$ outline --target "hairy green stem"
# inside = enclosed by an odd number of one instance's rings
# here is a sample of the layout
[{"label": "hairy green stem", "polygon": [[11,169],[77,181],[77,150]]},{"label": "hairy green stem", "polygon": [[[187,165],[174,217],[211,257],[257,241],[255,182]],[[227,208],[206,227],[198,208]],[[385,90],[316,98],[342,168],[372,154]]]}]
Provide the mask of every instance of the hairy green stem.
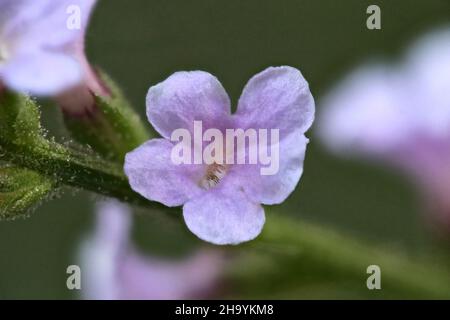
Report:
[{"label": "hairy green stem", "polygon": [[[292,219],[278,214],[268,213],[265,228],[258,239],[243,246],[240,251],[241,257],[233,266],[229,275],[229,280],[239,294],[236,298],[350,298],[367,298],[414,299],[421,298],[450,299],[450,272],[444,263],[438,264],[423,257],[417,258],[408,257],[402,252],[368,244],[320,226]],[[369,290],[366,284],[368,276],[367,267],[371,265],[378,265],[381,271],[381,290]]]},{"label": "hairy green stem", "polygon": [[104,160],[96,155],[67,148],[57,143],[45,141],[45,142],[29,146],[25,146],[8,143],[2,143],[0,150],[0,159],[14,164],[52,177],[60,183],[73,187],[92,191],[105,196],[113,197],[126,202],[143,206],[148,206],[162,208],[163,206],[149,201],[136,193],[131,189],[120,165]]}]

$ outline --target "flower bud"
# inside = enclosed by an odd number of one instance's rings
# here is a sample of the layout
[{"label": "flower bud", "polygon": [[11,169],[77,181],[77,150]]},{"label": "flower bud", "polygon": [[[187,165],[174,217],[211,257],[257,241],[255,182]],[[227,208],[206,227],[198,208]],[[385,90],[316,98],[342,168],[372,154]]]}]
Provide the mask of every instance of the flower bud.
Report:
[{"label": "flower bud", "polygon": [[136,147],[149,138],[148,133],[146,129],[138,116],[123,96],[117,87],[106,75],[102,75],[101,77],[104,88],[108,88],[109,95],[101,95],[90,90],[80,87],[76,88],[74,92],[70,92],[65,96],[60,97],[59,102],[62,106],[66,126],[74,138],[78,142],[89,145],[95,151],[109,159],[123,161],[125,154]]}]

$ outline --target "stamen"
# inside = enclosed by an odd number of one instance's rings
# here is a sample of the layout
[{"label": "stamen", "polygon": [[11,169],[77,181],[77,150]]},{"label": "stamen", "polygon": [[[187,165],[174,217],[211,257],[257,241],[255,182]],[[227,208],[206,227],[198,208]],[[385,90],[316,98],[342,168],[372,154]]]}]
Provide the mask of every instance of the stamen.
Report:
[{"label": "stamen", "polygon": [[226,166],[221,164],[214,163],[214,164],[209,165],[206,171],[205,177],[200,181],[200,186],[205,189],[208,190],[216,186],[226,174]]}]

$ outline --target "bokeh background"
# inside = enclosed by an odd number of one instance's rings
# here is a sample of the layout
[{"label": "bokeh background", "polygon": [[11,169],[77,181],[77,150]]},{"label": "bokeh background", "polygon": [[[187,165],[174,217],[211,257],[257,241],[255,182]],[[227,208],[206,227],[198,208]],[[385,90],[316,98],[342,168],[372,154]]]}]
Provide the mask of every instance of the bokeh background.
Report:
[{"label": "bokeh background", "polygon": [[[218,76],[235,104],[247,79],[268,66],[289,65],[299,68],[309,82],[313,94],[317,100],[340,78],[355,67],[368,60],[381,59],[396,61],[407,45],[426,32],[450,22],[450,0],[397,0],[375,1],[353,0],[282,0],[158,0],[101,0],[93,15],[87,37],[87,52],[91,61],[109,73],[120,85],[138,112],[144,116],[146,92],[150,86],[161,81],[177,70],[204,70]],[[434,239],[424,222],[415,190],[399,174],[376,165],[354,160],[344,160],[327,153],[315,138],[313,129],[308,134],[311,140],[307,154],[304,176],[296,190],[287,201],[277,208],[279,212],[336,229],[361,241],[399,250],[409,255],[432,255],[444,257],[447,248]],[[66,290],[66,266],[77,263],[77,251],[81,240],[93,227],[93,195],[67,190],[60,197],[39,207],[29,218],[0,223],[0,298],[79,298],[79,292]],[[167,225],[147,214],[137,212],[133,235],[138,246],[144,252],[154,255],[177,255],[200,242],[184,228]],[[44,103],[43,118],[50,133],[60,137],[65,134],[59,112],[51,103]],[[366,8],[371,4],[380,5],[382,12],[382,29],[371,31],[366,28]]]}]

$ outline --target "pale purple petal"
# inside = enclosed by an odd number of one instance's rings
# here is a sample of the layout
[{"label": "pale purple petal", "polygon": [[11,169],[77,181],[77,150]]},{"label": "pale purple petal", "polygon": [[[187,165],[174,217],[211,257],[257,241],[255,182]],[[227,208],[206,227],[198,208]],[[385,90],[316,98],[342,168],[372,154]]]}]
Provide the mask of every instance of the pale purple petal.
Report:
[{"label": "pale purple petal", "polygon": [[0,0],[0,33],[1,35],[4,31],[9,20],[10,21],[11,21],[11,17],[16,17],[20,9],[27,0]]},{"label": "pale purple petal", "polygon": [[97,206],[97,211],[96,230],[94,234],[83,241],[80,252],[80,258],[82,269],[82,293],[86,299],[105,299],[103,300],[117,299],[120,295],[122,290],[118,275],[117,267],[123,256],[123,252],[127,250],[128,246],[131,218],[131,211],[128,206],[114,200],[101,202]]},{"label": "pale purple petal", "polygon": [[120,299],[153,299],[162,300],[191,299],[205,297],[211,294],[217,284],[217,281],[223,269],[223,260],[221,256],[218,252],[204,250],[186,258],[182,259],[165,260],[148,257],[144,257],[134,252],[129,253],[120,265],[119,272],[122,289],[120,293]]},{"label": "pale purple petal", "polygon": [[73,58],[64,54],[52,53],[41,51],[37,51],[13,57],[7,64],[0,68],[0,77],[7,86],[15,91],[28,92],[37,95],[53,95],[75,85],[81,81],[82,75],[78,62]]},{"label": "pale purple petal", "polygon": [[199,165],[175,165],[171,159],[171,153],[173,145],[170,141],[163,139],[152,139],[126,155],[124,169],[133,190],[139,193],[147,199],[160,202],[167,206],[178,206],[183,204],[189,199],[203,192],[198,183],[202,177],[203,173],[203,166]]},{"label": "pale purple petal", "polygon": [[417,121],[419,126],[417,130],[438,138],[442,136],[450,133],[450,27],[445,29],[438,30],[427,35],[416,43],[410,50],[407,57],[404,75],[404,81],[409,83],[408,89],[413,97],[413,102],[417,105],[416,110]]},{"label": "pale purple petal", "polygon": [[202,120],[204,128],[217,127],[230,116],[230,102],[227,94],[219,81],[209,73],[201,71],[193,71],[189,72],[176,72],[164,81],[154,86],[149,89],[146,100],[148,119],[155,129],[165,138],[170,138],[171,134],[175,129],[184,128],[192,130],[194,120]]},{"label": "pale purple petal", "polygon": [[235,115],[242,127],[247,128],[251,128],[280,129],[280,138],[282,139],[291,133],[295,130],[300,130],[305,133],[313,122],[315,109],[314,100],[311,94],[308,84],[298,69],[286,66],[281,67],[271,67],[254,76],[247,84],[239,100],[237,111]]},{"label": "pale purple petal", "polygon": [[410,51],[404,64],[398,66],[380,65],[370,65],[355,71],[333,90],[320,102],[323,107],[319,129],[323,139],[331,149],[344,151],[353,150],[364,151],[378,154],[391,153],[405,146],[409,147],[413,140],[421,137],[434,137],[438,139],[450,133],[450,91],[448,90],[450,82],[450,31],[447,29],[432,33],[416,43]]},{"label": "pale purple petal", "polygon": [[405,99],[409,102],[409,97],[404,95],[404,87],[400,77],[382,65],[373,65],[359,69],[346,78],[321,101],[322,111],[320,118],[318,130],[322,139],[329,148],[338,152],[369,152],[382,153],[394,149],[405,140],[410,133],[411,127],[415,125],[413,104],[403,104]]},{"label": "pale purple petal", "polygon": [[278,204],[284,201],[295,189],[303,172],[303,166],[308,139],[306,138],[301,130],[296,130],[280,142],[279,147],[279,165],[278,172],[273,175],[261,175],[261,165],[249,165],[251,164],[233,166],[229,173],[231,178],[245,191],[249,198],[256,202],[268,205]]},{"label": "pale purple petal", "polygon": [[251,200],[243,191],[238,188],[234,188],[233,184],[224,179],[219,185],[202,195],[191,200],[184,205],[183,210],[184,219],[191,232],[201,239],[218,245],[237,244],[254,239],[260,234],[265,221],[264,209],[257,203]]},{"label": "pale purple petal", "polygon": [[[2,20],[1,24],[3,27],[0,33],[0,39],[10,45],[12,53],[24,51],[47,50],[62,50],[72,42],[82,40],[86,29],[91,12],[97,0],[41,0],[37,1],[33,0],[14,0],[14,4],[12,1],[3,1],[0,5],[0,10],[4,7],[7,13],[0,16]],[[76,6],[80,11],[80,28],[71,29],[66,26],[72,11],[68,12],[68,8],[72,6]]]},{"label": "pale purple petal", "polygon": [[109,244],[113,245],[117,248],[124,246],[128,241],[128,237],[131,227],[132,213],[129,206],[116,200],[108,199],[109,200],[99,201],[96,206],[97,239]]}]

